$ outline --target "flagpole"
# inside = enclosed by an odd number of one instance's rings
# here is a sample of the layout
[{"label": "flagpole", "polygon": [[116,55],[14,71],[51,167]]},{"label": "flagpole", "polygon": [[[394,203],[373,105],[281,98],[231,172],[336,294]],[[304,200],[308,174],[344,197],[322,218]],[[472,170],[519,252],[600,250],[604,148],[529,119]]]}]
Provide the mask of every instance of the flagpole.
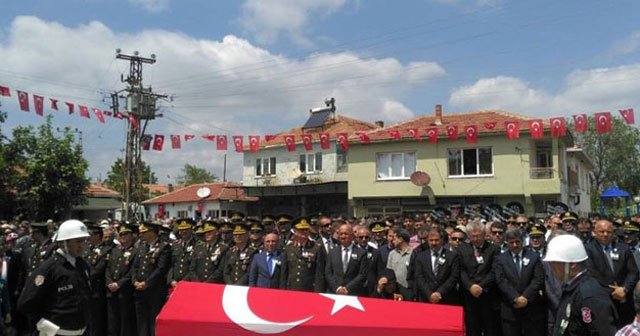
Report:
[{"label": "flagpole", "polygon": [[225,152],[224,156],[223,173],[223,182],[226,182],[226,162],[227,156]]}]

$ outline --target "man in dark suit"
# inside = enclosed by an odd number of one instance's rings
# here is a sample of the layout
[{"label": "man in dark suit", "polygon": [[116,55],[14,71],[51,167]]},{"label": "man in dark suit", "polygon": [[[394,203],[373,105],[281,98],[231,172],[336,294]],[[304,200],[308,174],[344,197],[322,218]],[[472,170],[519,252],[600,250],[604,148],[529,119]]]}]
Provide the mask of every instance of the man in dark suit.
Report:
[{"label": "man in dark suit", "polygon": [[368,267],[367,277],[364,286],[365,295],[371,296],[374,292],[376,288],[376,284],[379,276],[386,267],[387,266],[382,264],[380,253],[373,243],[370,242],[371,238],[371,233],[368,227],[364,226],[359,226],[356,231],[356,241],[359,247],[365,249]]},{"label": "man in dark suit", "polygon": [[544,284],[544,274],[539,253],[530,249],[523,249],[524,235],[519,228],[508,229],[505,234],[505,238],[509,250],[498,256],[494,266],[496,280],[501,296],[500,314],[502,322],[503,336],[541,336],[546,334],[546,308],[542,299],[542,292]]},{"label": "man in dark suit", "polygon": [[612,301],[618,313],[619,317],[618,321],[616,325],[619,328],[632,322],[635,315],[633,304],[633,299],[632,292],[639,278],[638,269],[633,256],[629,248],[626,244],[614,241],[613,225],[609,220],[601,219],[596,222],[594,229],[594,239],[584,245],[588,256],[587,267],[595,279],[604,287],[610,288]]},{"label": "man in dark suit", "polygon": [[249,286],[252,287],[275,288],[279,288],[280,266],[281,266],[280,251],[276,249],[280,238],[274,233],[269,233],[263,237],[263,244],[264,250],[254,256],[250,266],[249,275]]},{"label": "man in dark suit", "polygon": [[441,229],[431,229],[427,234],[427,243],[429,248],[418,253],[415,258],[414,265],[415,278],[419,301],[424,302],[450,304],[459,304],[458,292],[456,286],[459,279],[460,266],[458,254],[443,247],[446,242],[447,236],[445,231]]},{"label": "man in dark suit", "polygon": [[325,273],[328,287],[326,292],[347,295],[363,295],[364,289],[363,285],[367,276],[367,260],[365,250],[353,244],[354,236],[353,226],[349,224],[344,224],[339,227],[338,232],[339,247],[330,251],[325,269]]}]

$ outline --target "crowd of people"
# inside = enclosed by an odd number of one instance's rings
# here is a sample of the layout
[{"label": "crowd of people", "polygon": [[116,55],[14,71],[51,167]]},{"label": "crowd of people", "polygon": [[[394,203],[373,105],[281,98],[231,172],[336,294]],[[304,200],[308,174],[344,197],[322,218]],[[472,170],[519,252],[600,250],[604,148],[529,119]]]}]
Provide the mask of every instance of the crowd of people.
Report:
[{"label": "crowd of people", "polygon": [[[102,220],[98,222],[71,220],[60,223],[2,223],[0,245],[3,261],[0,277],[0,324],[6,334],[111,335],[154,335],[156,318],[172,290],[183,280],[201,282],[240,285],[463,306],[466,335],[610,335],[635,321],[636,311],[640,310],[639,268],[640,264],[639,219],[580,218],[571,212],[536,218],[519,215],[499,221],[461,215],[454,218],[427,213],[385,218],[355,219],[323,215],[295,218],[287,215],[251,217],[236,213],[227,218],[195,221],[189,218],[135,223]],[[636,335],[628,331],[634,324],[620,331],[620,335]]]}]

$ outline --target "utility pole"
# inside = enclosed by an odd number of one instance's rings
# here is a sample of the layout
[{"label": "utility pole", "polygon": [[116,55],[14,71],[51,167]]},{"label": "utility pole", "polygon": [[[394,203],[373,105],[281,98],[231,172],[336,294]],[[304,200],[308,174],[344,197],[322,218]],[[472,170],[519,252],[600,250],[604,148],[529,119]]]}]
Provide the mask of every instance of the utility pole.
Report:
[{"label": "utility pole", "polygon": [[127,135],[123,171],[124,215],[123,219],[128,221],[140,219],[140,211],[142,196],[138,191],[143,179],[143,163],[141,157],[141,141],[148,122],[163,115],[157,114],[156,104],[157,100],[168,96],[154,93],[151,87],[145,88],[142,83],[142,64],[153,64],[157,61],[154,54],[149,58],[139,56],[137,51],[132,55],[121,54],[120,49],[116,49],[116,59],[126,60],[130,62],[130,68],[129,75],[125,78],[121,74],[121,81],[128,84],[128,88],[112,93],[112,108],[115,114],[119,112],[120,98],[126,98],[126,113],[122,115],[127,118]]}]

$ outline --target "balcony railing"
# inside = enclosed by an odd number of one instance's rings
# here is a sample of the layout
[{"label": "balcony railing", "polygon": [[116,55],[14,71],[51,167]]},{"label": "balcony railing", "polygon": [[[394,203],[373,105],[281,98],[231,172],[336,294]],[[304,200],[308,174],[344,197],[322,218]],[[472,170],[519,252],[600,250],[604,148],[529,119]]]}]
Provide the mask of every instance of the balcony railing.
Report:
[{"label": "balcony railing", "polygon": [[534,167],[530,168],[530,178],[533,179],[552,179],[554,176],[554,171],[553,167]]}]

